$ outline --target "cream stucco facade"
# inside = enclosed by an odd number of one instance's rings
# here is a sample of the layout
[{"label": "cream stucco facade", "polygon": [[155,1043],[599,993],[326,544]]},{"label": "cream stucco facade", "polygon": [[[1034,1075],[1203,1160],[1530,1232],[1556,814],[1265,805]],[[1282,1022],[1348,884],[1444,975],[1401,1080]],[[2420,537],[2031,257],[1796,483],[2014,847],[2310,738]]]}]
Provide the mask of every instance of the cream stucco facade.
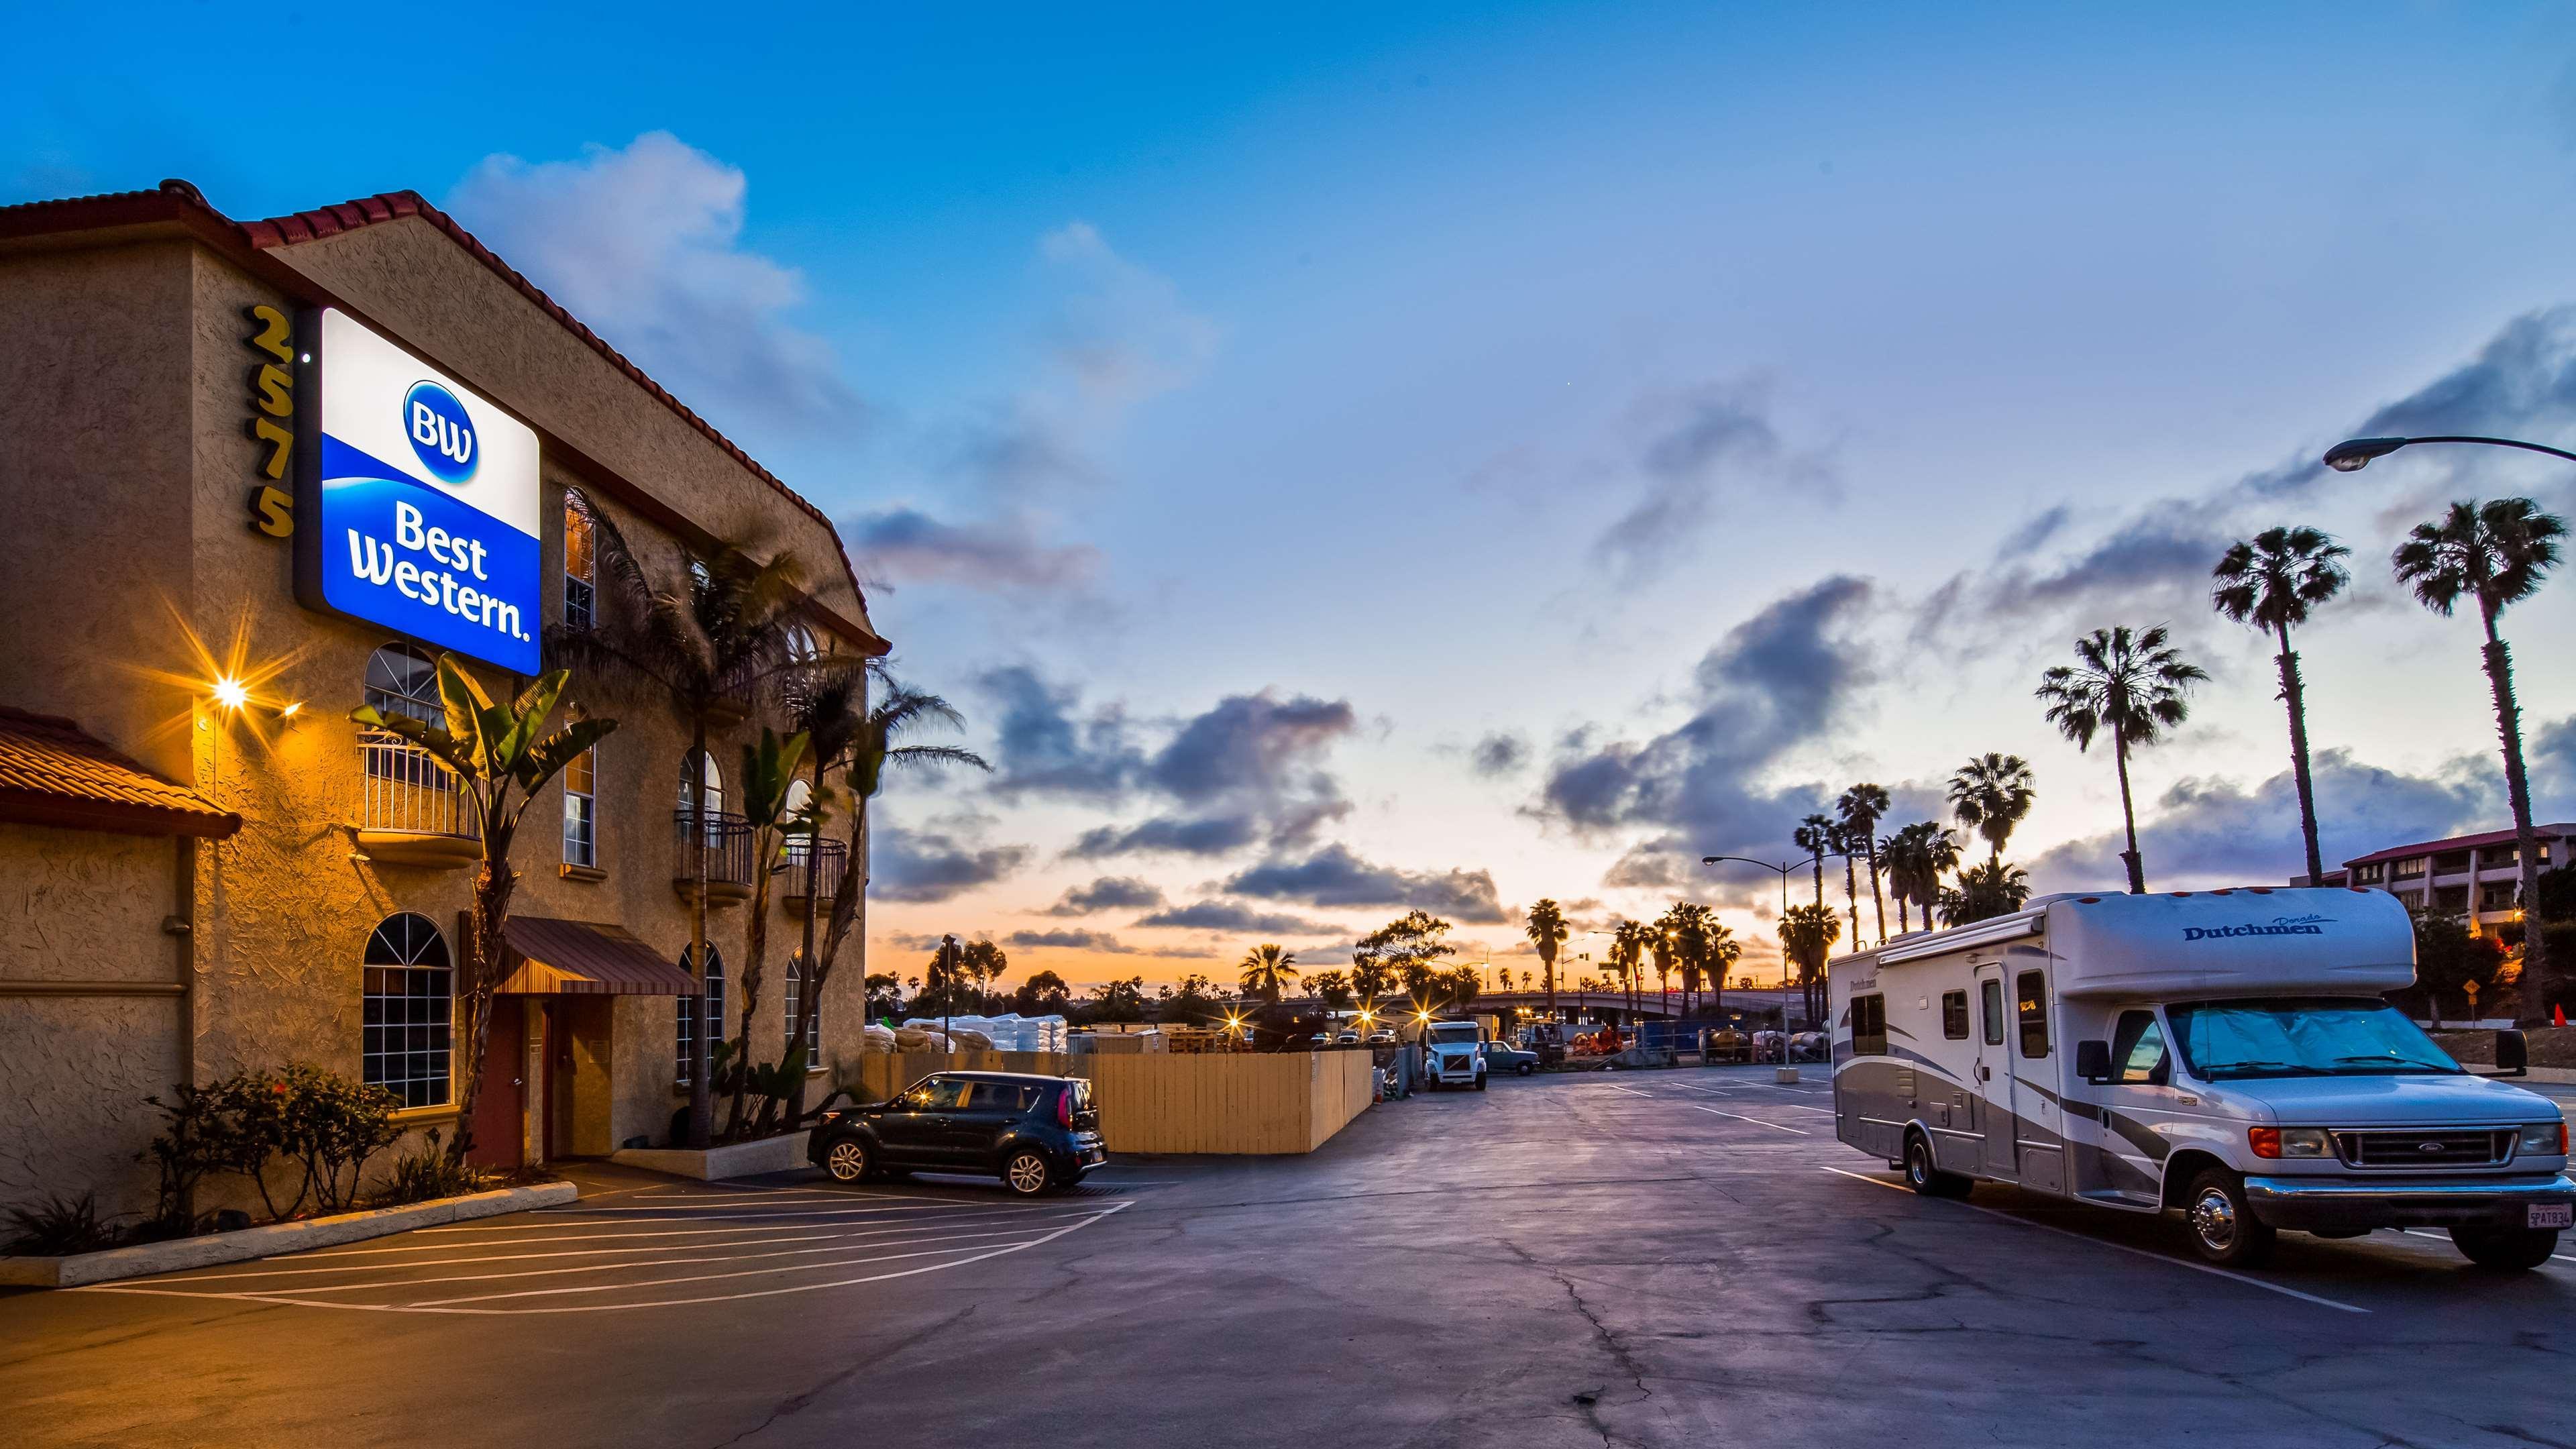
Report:
[{"label": "cream stucco facade", "polygon": [[[149,1207],[153,1173],[136,1159],[153,1130],[141,1098],[174,1082],[300,1062],[361,1075],[361,961],[377,924],[399,911],[426,917],[460,953],[473,872],[372,858],[356,840],[365,777],[350,711],[386,630],[298,604],[292,543],[254,530],[248,503],[268,448],[249,434],[245,309],[339,307],[511,412],[539,433],[548,619],[559,622],[565,490],[579,488],[667,578],[705,536],[758,538],[805,561],[817,636],[836,652],[882,652],[829,523],[413,197],[384,198],[318,216],[236,226],[183,188],[0,211],[0,325],[23,342],[0,361],[0,529],[15,557],[0,575],[0,704],[60,717],[242,819],[230,837],[204,840],[0,822],[0,1204],[92,1189],[115,1212]],[[674,962],[691,936],[673,813],[688,732],[667,706],[574,679],[573,706],[620,723],[596,753],[597,868],[564,868],[559,783],[533,803],[517,843],[514,915],[616,924]],[[523,1080],[546,1082],[541,1042],[555,1042],[552,1097],[530,1086],[519,1147],[529,1157],[601,1154],[634,1137],[663,1143],[676,1106],[676,996],[620,994],[504,997],[524,1021]],[[822,1006],[824,1062],[853,1055],[863,1012],[863,928],[845,947]],[[773,901],[766,983],[750,1026],[755,1061],[781,1054],[785,973],[801,921]],[[709,936],[728,968],[727,1034],[740,1025],[748,905],[710,911]],[[210,672],[238,667],[259,681],[249,707],[228,710],[209,698]],[[710,739],[721,769],[763,722],[756,716]],[[421,1129],[452,1125],[453,1105],[407,1111]],[[477,667],[496,694],[513,681]]]}]

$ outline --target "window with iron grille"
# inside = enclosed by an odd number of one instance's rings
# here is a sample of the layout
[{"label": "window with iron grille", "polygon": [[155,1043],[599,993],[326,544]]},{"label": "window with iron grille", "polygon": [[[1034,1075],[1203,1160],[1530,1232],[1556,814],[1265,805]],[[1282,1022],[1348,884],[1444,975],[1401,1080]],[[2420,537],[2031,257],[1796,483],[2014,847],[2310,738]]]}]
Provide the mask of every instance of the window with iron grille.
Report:
[{"label": "window with iron grille", "polygon": [[[792,1037],[805,999],[805,985],[802,952],[791,954],[787,967],[784,991],[785,1005],[783,1031]],[[823,1071],[820,1049],[821,1007],[818,999],[812,1018],[808,1021],[804,1045],[806,1070],[811,1074]]]},{"label": "window with iron grille", "polygon": [[406,912],[389,916],[372,932],[364,956],[362,995],[362,1081],[389,1089],[405,1108],[443,1106],[451,1100],[453,976],[449,947],[435,925],[422,915]]},{"label": "window with iron grille", "polygon": [[[723,1040],[725,993],[724,962],[720,951],[710,942],[707,949],[707,967],[703,998],[677,997],[676,1066],[675,1084],[690,1086],[694,1042],[697,1030],[702,1022],[709,1033],[710,1051],[715,1042]],[[678,965],[685,972],[691,971],[693,963],[688,948],[683,947]]]},{"label": "window with iron grille", "polygon": [[586,498],[574,490],[567,493],[564,522],[564,583],[563,622],[569,628],[590,629],[595,621],[594,533]]},{"label": "window with iron grille", "polygon": [[563,863],[574,866],[596,868],[595,748],[581,753],[568,763],[562,773],[563,793]]}]

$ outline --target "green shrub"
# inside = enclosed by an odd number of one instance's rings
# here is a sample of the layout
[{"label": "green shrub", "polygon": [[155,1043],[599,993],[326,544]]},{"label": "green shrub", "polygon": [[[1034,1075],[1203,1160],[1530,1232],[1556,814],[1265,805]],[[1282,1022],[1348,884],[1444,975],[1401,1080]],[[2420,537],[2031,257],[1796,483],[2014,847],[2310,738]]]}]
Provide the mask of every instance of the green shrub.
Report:
[{"label": "green shrub", "polygon": [[[166,1125],[145,1153],[161,1168],[161,1220],[176,1225],[181,1205],[205,1175],[228,1172],[249,1178],[273,1220],[294,1217],[310,1201],[318,1211],[343,1211],[354,1203],[366,1161],[402,1135],[392,1119],[398,1104],[391,1092],[306,1065],[293,1065],[281,1072],[239,1072],[207,1087],[177,1086],[166,1102],[157,1096],[144,1099],[163,1113]],[[270,1166],[282,1159],[302,1169],[293,1198],[281,1208],[268,1181]]]},{"label": "green shrub", "polygon": [[5,1215],[15,1234],[5,1247],[8,1253],[39,1256],[64,1256],[101,1250],[114,1246],[118,1236],[110,1224],[99,1216],[94,1193],[85,1192],[77,1201],[57,1196],[36,1207],[10,1207]]},{"label": "green shrub", "polygon": [[487,1170],[455,1161],[440,1146],[441,1133],[432,1129],[421,1149],[395,1158],[384,1188],[376,1200],[378,1205],[390,1207],[468,1194],[487,1189],[493,1177]]}]

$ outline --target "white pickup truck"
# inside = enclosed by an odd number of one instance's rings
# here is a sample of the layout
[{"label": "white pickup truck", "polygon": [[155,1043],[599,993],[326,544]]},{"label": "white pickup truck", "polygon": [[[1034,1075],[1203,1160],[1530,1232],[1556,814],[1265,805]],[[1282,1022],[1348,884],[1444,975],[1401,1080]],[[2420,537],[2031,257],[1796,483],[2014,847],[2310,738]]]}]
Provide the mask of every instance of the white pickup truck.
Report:
[{"label": "white pickup truck", "polygon": [[1435,1090],[1445,1087],[1470,1087],[1481,1092],[1487,1087],[1487,1065],[1480,1026],[1474,1021],[1433,1021],[1425,1025],[1422,1041],[1425,1086]]}]

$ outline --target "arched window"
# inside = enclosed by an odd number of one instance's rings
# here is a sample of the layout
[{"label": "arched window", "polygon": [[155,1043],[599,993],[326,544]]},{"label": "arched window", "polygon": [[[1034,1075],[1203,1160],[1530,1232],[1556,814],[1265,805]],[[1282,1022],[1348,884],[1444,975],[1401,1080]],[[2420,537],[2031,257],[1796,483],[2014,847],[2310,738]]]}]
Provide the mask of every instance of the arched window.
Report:
[{"label": "arched window", "polygon": [[721,772],[711,754],[701,755],[693,751],[685,754],[679,771],[676,804],[678,810],[685,813],[697,803],[691,799],[690,779],[692,763],[700,769],[704,783],[704,809],[710,818],[723,810],[723,788]]},{"label": "arched window", "polygon": [[[697,1029],[702,1022],[709,1033],[710,1051],[716,1041],[724,1040],[725,1000],[724,962],[720,950],[709,942],[704,997],[698,998],[682,997],[678,999],[676,1042],[677,1055],[675,1081],[676,1085],[687,1086],[691,1081],[692,1053]],[[684,972],[691,971],[692,963],[688,948],[683,947],[678,964]]]},{"label": "arched window", "polygon": [[569,760],[561,774],[563,805],[563,864],[570,866],[595,869],[597,865],[596,760],[597,746]]},{"label": "arched window", "polygon": [[[802,952],[791,953],[786,970],[783,1040],[792,1040],[803,1004],[805,992],[805,975]],[[804,1058],[806,1070],[811,1074],[824,1070],[820,1055],[821,1009],[818,999],[812,1018],[807,1023]]]},{"label": "arched window", "polygon": [[365,950],[362,992],[362,1081],[388,1088],[406,1108],[441,1106],[451,1101],[453,972],[447,944],[436,926],[425,916],[406,912],[387,917],[372,933]]},{"label": "arched window", "polygon": [[568,490],[565,497],[563,554],[564,574],[563,624],[569,628],[589,630],[595,623],[595,541],[589,501],[577,490]]},{"label": "arched window", "polygon": [[438,693],[435,663],[425,652],[407,643],[395,642],[378,648],[369,659],[364,678],[364,703],[386,716],[403,715],[433,724],[444,724],[444,710]]}]

